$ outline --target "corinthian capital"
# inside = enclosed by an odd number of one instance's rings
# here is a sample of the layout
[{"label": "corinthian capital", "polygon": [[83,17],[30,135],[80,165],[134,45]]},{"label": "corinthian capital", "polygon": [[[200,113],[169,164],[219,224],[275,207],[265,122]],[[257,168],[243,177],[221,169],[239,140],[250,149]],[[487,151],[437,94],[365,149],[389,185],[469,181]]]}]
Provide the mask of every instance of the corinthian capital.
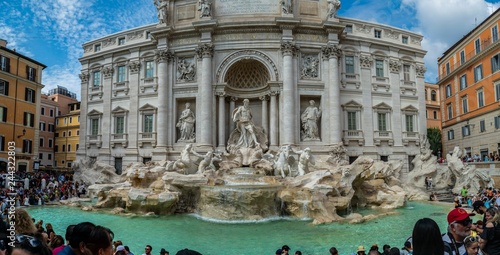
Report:
[{"label": "corinthian capital", "polygon": [[79,74],[79,78],[80,78],[82,83],[84,83],[88,82],[89,77],[89,73],[87,72],[81,72],[83,73]]},{"label": "corinthian capital", "polygon": [[174,57],[174,55],[167,49],[158,49],[156,50],[155,51],[155,58],[156,62],[160,62],[171,61]]},{"label": "corinthian capital", "polygon": [[298,51],[298,46],[297,46],[291,41],[283,41],[281,44],[281,50],[284,56],[285,55],[293,55],[297,53]]},{"label": "corinthian capital", "polygon": [[199,59],[200,58],[211,57],[213,56],[214,48],[213,44],[209,43],[208,43],[200,45],[196,50],[196,53]]},{"label": "corinthian capital", "polygon": [[337,45],[328,45],[322,47],[322,52],[323,58],[340,58],[342,52],[341,48]]}]

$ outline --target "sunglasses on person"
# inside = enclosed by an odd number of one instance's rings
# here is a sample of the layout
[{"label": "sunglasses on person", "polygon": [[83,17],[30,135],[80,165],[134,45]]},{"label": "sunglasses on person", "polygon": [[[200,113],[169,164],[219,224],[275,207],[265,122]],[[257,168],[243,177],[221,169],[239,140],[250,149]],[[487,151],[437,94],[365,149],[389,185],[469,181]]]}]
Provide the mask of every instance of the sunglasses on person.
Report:
[{"label": "sunglasses on person", "polygon": [[15,236],[16,243],[20,243],[18,244],[24,243],[28,243],[31,247],[35,248],[41,246],[41,244],[42,244],[40,240],[35,238],[31,236],[25,235],[20,235],[20,234]]},{"label": "sunglasses on person", "polygon": [[465,236],[464,243],[477,242],[479,241],[479,236],[467,236],[466,238]]},{"label": "sunglasses on person", "polygon": [[456,221],[452,223],[458,223],[462,225],[463,226],[467,226],[473,222],[472,219],[468,218],[469,219],[465,219],[461,221]]}]

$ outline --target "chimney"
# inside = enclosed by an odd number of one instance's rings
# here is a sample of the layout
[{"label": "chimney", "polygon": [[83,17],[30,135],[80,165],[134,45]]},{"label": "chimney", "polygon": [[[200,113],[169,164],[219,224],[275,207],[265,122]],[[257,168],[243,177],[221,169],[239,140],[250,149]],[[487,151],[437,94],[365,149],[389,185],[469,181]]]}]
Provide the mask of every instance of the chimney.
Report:
[{"label": "chimney", "polygon": [[3,39],[2,39],[0,39],[0,47],[5,47],[6,49],[7,41]]}]

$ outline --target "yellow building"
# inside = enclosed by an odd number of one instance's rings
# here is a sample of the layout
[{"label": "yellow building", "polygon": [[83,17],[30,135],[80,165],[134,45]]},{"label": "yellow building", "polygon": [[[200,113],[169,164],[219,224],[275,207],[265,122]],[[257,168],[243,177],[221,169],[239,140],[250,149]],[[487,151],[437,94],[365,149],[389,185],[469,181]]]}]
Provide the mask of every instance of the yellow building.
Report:
[{"label": "yellow building", "polygon": [[427,128],[437,128],[441,129],[441,123],[440,100],[440,96],[439,85],[425,82],[425,94],[426,110]]},{"label": "yellow building", "polygon": [[[16,171],[33,171],[33,167],[37,168],[34,163],[38,162],[39,132],[38,128],[39,118],[38,110],[41,104],[40,100],[41,90],[44,86],[41,84],[42,78],[42,71],[46,66],[34,60],[7,48],[7,41],[0,39],[0,172],[7,171],[7,165],[15,161]],[[15,151],[15,160],[9,158],[9,151],[12,155]],[[15,150],[11,150],[11,145],[15,145]]]},{"label": "yellow building", "polygon": [[444,152],[449,153],[458,145],[468,156],[479,155],[483,161],[487,161],[496,154],[500,154],[500,39],[499,35],[500,17],[500,8],[466,35],[447,50],[443,54],[438,60],[439,76],[438,84],[442,95],[441,105]]},{"label": "yellow building", "polygon": [[76,159],[76,152],[79,148],[80,124],[80,101],[75,103],[71,103],[68,105],[69,109],[69,113],[65,114],[62,114],[56,118],[55,148],[55,167],[62,169],[70,169],[73,163]]}]

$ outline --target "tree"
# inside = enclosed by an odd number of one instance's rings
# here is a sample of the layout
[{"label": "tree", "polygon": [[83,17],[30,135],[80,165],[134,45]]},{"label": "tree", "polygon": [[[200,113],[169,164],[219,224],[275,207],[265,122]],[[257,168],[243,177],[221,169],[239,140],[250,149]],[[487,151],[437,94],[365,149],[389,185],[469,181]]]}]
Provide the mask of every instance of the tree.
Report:
[{"label": "tree", "polygon": [[427,136],[430,146],[430,148],[433,152],[433,154],[439,156],[438,153],[438,151],[442,151],[442,134],[440,129],[436,127],[432,127],[434,128],[428,128],[427,131]]}]

